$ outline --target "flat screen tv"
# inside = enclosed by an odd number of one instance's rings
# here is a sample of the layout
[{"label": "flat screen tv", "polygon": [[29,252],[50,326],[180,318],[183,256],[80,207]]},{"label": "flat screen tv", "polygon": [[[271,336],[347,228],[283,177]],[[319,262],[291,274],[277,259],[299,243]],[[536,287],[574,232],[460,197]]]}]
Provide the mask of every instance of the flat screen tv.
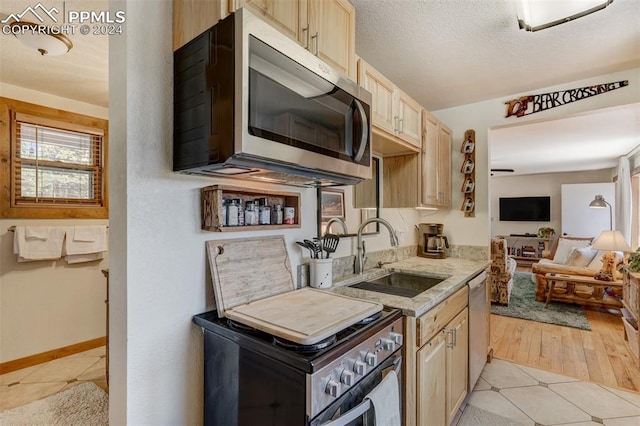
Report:
[{"label": "flat screen tv", "polygon": [[535,197],[501,197],[499,200],[499,213],[500,221],[521,221],[550,222],[550,196],[537,196]]}]

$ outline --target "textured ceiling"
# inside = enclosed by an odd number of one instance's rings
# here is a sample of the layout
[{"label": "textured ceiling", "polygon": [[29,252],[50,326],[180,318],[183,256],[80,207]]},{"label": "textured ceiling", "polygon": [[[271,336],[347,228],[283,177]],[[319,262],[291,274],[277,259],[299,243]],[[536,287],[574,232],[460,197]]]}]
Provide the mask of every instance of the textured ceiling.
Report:
[{"label": "textured ceiling", "polygon": [[[12,35],[0,34],[0,82],[22,87],[104,107],[108,106],[108,35],[82,35],[77,28],[76,33],[67,35],[74,47],[66,54],[58,56],[43,56],[35,50],[29,48]],[[42,4],[48,9],[55,7],[59,10],[73,10],[100,11],[108,9],[108,0],[43,0]],[[0,0],[0,19],[11,13],[21,13],[29,6],[35,6],[38,1],[12,0]],[[32,14],[28,13],[21,20],[40,23]],[[53,21],[47,18],[44,23],[51,25]],[[60,19],[61,13],[55,16]]]},{"label": "textured ceiling", "polygon": [[556,27],[532,33],[518,29],[515,0],[351,0],[356,8],[356,50],[358,54],[428,109],[432,111],[532,90],[628,69],[640,66],[640,0],[616,0],[604,10]]}]

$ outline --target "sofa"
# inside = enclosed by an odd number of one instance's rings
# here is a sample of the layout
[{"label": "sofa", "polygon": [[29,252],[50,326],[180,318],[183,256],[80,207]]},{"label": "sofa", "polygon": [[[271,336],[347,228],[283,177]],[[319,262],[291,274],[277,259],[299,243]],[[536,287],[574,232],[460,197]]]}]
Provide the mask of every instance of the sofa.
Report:
[{"label": "sofa", "polygon": [[[603,252],[591,249],[592,237],[560,237],[547,257],[532,265],[532,277],[536,284],[536,291],[535,295],[536,301],[546,302],[549,284],[544,276],[549,273],[587,277],[593,277],[601,268],[602,264],[601,259]],[[589,305],[602,305],[601,301],[604,295],[598,293],[598,288],[585,284],[578,283],[574,284],[558,282],[554,287],[553,297],[557,296],[558,300]]]},{"label": "sofa", "polygon": [[513,285],[513,276],[517,265],[516,260],[508,256],[507,243],[505,238],[492,238],[490,250],[491,256],[491,264],[487,276],[490,285],[491,293],[491,302],[504,305],[508,305]]}]

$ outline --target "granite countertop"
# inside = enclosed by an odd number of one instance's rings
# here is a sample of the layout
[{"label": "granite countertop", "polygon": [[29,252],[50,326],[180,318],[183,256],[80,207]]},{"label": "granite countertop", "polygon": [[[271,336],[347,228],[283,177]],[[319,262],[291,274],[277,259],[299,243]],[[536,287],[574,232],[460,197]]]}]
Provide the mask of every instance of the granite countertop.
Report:
[{"label": "granite countertop", "polygon": [[[348,275],[334,282],[331,291],[341,294],[357,298],[380,302],[386,306],[402,309],[404,315],[417,317],[423,314],[464,286],[472,278],[480,273],[488,267],[490,263],[488,260],[476,260],[461,258],[429,259],[416,256],[385,265],[385,268],[375,268],[367,270],[361,275]],[[361,281],[374,279],[391,271],[412,273],[440,277],[448,277],[446,280],[412,298],[403,297],[353,288],[347,286]]]}]

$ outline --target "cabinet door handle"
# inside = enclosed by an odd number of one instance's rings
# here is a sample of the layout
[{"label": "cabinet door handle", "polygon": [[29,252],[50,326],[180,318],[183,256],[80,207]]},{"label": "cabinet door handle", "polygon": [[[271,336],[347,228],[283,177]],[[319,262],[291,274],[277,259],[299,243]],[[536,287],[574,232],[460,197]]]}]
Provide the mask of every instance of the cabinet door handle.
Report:
[{"label": "cabinet door handle", "polygon": [[309,27],[307,24],[307,26],[302,28],[302,31],[305,35],[305,44],[304,48],[308,50],[309,48]]},{"label": "cabinet door handle", "polygon": [[403,131],[403,119],[399,119],[399,133],[402,133]]},{"label": "cabinet door handle", "polygon": [[444,329],[445,333],[447,333],[451,335],[451,341],[445,345],[449,348],[454,348],[455,346],[455,329]]},{"label": "cabinet door handle", "polygon": [[399,132],[398,127],[398,116],[394,116],[394,133],[398,133]]},{"label": "cabinet door handle", "polygon": [[311,38],[312,40],[315,39],[315,55],[318,55],[318,42],[319,38],[318,36],[318,32],[316,32]]}]

